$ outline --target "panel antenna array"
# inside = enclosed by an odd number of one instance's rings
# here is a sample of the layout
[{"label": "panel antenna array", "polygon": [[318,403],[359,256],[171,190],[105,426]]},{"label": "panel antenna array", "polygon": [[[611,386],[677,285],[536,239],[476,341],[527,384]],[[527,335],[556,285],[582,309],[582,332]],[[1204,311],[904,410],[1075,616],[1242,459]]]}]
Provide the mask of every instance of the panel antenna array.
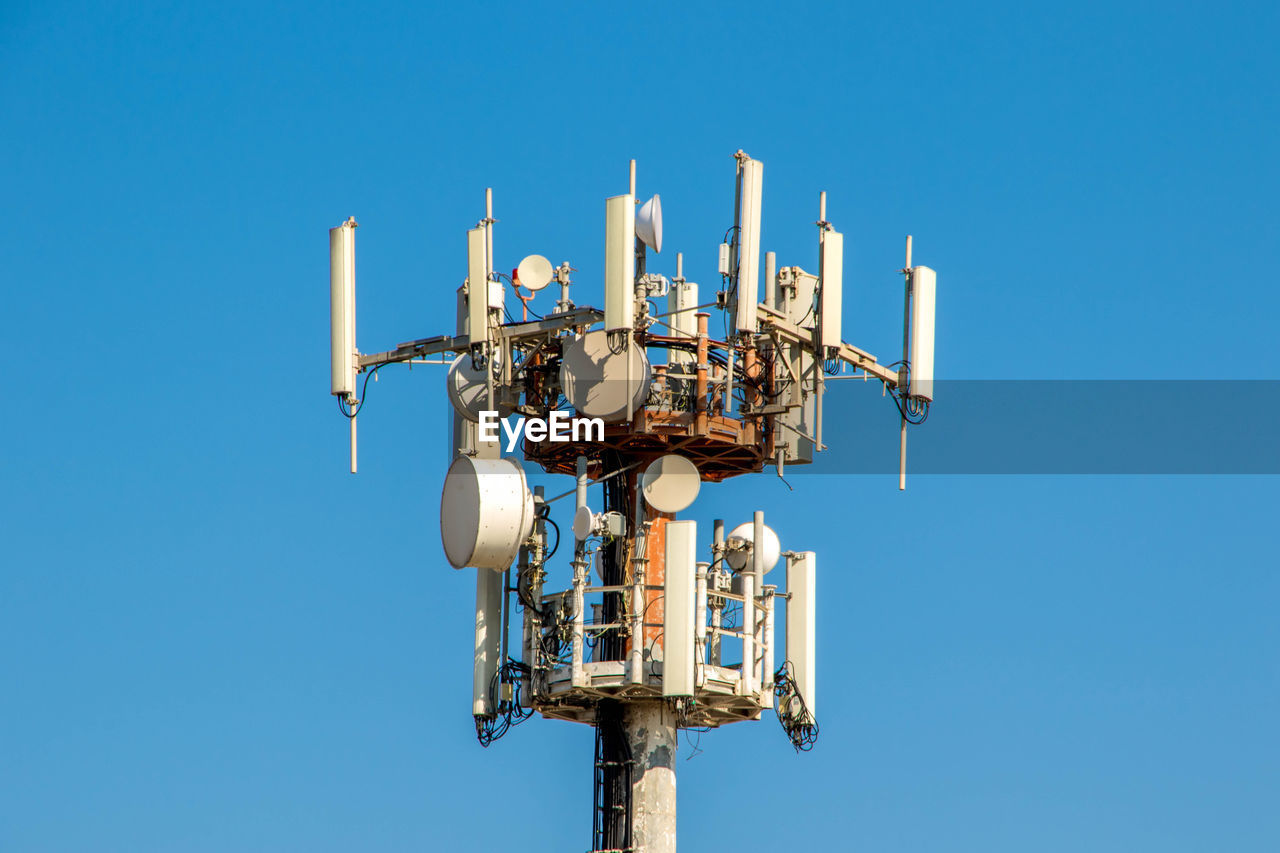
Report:
[{"label": "panel antenna array", "polygon": [[[675,849],[675,753],[679,728],[713,728],[774,712],[795,749],[808,750],[816,740],[816,553],[785,549],[758,509],[726,534],[723,520],[714,521],[706,559],[700,561],[696,521],[675,519],[695,502],[702,483],[811,463],[825,449],[821,411],[828,382],[851,375],[879,382],[900,409],[900,488],[905,486],[906,426],[924,422],[934,395],[935,272],[911,263],[911,238],[907,237],[903,359],[889,366],[842,340],[843,236],[827,219],[825,191],[819,195],[817,275],[764,254],[763,294],[760,287],[763,163],[737,151],[734,220],[719,251],[720,291],[704,304],[678,253],[673,278],[648,271],[648,251],[662,251],[662,208],[657,194],[637,207],[634,160],[627,192],[605,200],[604,310],[574,305],[569,296],[573,266],[531,254],[505,276],[495,262],[492,193],[486,190],[484,218],[466,231],[466,278],[457,291],[457,330],[362,355],[355,344],[355,219],[330,230],[332,391],[351,425],[351,471],[356,472],[356,423],[371,374],[389,363],[447,363],[447,396],[454,410],[449,466],[441,501],[441,540],[451,565],[476,570],[472,716],[484,746],[532,715],[593,725],[596,731],[594,850],[669,853]],[[573,488],[551,499],[525,481],[524,465],[573,478]],[[552,281],[560,285],[554,309],[530,321],[529,305]],[[573,496],[572,524],[552,520],[552,502]],[[503,301],[507,283],[525,307],[521,320],[511,319]],[[516,417],[525,425],[516,455],[502,455]],[[724,313],[725,341],[712,336],[711,311]],[[602,492],[594,509],[588,495],[593,484]],[[781,563],[782,589],[768,575]]]}]

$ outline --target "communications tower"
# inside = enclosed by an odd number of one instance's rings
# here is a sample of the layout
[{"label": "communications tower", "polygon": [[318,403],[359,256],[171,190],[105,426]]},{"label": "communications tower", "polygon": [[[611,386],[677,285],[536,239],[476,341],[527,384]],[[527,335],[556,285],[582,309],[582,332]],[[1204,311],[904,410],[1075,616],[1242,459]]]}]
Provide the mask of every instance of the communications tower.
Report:
[{"label": "communications tower", "polygon": [[[451,463],[441,497],[441,537],[450,564],[476,570],[472,713],[477,737],[486,746],[535,713],[595,727],[593,851],[672,852],[676,844],[675,760],[679,728],[719,728],[773,710],[797,751],[812,748],[818,734],[815,675],[816,553],[785,549],[758,509],[730,528],[717,519],[701,548],[695,521],[677,518],[695,502],[701,483],[813,463],[824,449],[823,398],[832,377],[858,376],[881,383],[901,412],[899,487],[905,487],[906,426],[926,419],[933,394],[935,273],[911,262],[911,238],[907,237],[903,360],[888,365],[842,340],[843,236],[826,218],[826,193],[819,193],[817,273],[778,264],[772,251],[760,258],[763,163],[737,151],[732,225],[719,249],[718,288],[710,294],[685,277],[680,253],[672,277],[649,271],[649,252],[661,253],[663,237],[660,196],[638,203],[632,160],[628,191],[605,200],[604,310],[571,301],[572,266],[531,254],[506,275],[495,259],[492,191],[486,190],[484,217],[466,232],[466,278],[456,292],[457,330],[365,355],[355,347],[355,218],[330,230],[332,391],[350,424],[351,472],[356,472],[356,424],[371,375],[388,364],[447,363],[446,393],[453,412]],[[525,466],[572,478],[572,488],[551,497],[526,483]],[[554,283],[559,299],[534,310],[535,296]],[[517,319],[508,308],[507,290],[521,301]],[[785,568],[780,586],[769,574],[779,564]]]}]

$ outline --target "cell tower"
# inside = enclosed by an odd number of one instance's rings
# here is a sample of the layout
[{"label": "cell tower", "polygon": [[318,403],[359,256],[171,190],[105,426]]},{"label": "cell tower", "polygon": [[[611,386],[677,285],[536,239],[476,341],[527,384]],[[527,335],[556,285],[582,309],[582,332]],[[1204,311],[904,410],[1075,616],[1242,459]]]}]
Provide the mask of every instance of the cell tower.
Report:
[{"label": "cell tower", "polygon": [[[857,376],[882,383],[901,411],[899,488],[905,488],[906,425],[924,422],[932,399],[935,273],[911,262],[911,238],[907,236],[903,359],[888,366],[841,339],[843,237],[826,218],[826,192],[819,194],[817,275],[764,256],[764,291],[759,292],[763,163],[737,151],[733,224],[719,250],[720,290],[703,303],[678,254],[673,278],[647,271],[648,251],[661,252],[663,236],[659,195],[637,206],[633,160],[628,191],[605,200],[604,310],[574,304],[570,298],[572,266],[532,254],[506,276],[496,265],[492,192],[486,191],[484,218],[466,232],[467,273],[457,292],[457,331],[362,355],[355,346],[354,218],[331,230],[332,392],[350,423],[351,471],[356,472],[356,425],[370,375],[395,362],[449,364],[445,387],[454,412],[449,466],[441,501],[441,538],[452,566],[477,570],[472,710],[477,737],[486,746],[535,713],[595,727],[595,788],[592,850],[670,853],[675,847],[677,731],[754,720],[771,707],[796,750],[809,750],[818,736],[815,672],[816,553],[784,550],[759,509],[729,531],[716,519],[706,560],[700,560],[696,522],[675,517],[695,502],[701,483],[811,463],[824,448],[823,397],[831,378]],[[573,488],[551,498],[527,485],[523,464],[574,478]],[[560,288],[553,310],[539,316],[529,303],[552,282]],[[573,497],[572,521],[562,526],[550,517],[554,502]],[[508,285],[523,305],[513,320],[504,300]],[[767,576],[780,562],[786,568],[782,591]],[[784,643],[774,635],[779,608],[786,614]],[[592,484],[602,487],[597,507],[587,497]],[[515,635],[513,603],[523,614]]]}]

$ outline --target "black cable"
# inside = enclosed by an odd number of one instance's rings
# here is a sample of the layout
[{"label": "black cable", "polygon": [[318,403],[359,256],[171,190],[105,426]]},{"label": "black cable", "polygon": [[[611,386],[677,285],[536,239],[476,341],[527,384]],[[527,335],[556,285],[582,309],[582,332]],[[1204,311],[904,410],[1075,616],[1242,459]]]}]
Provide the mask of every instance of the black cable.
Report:
[{"label": "black cable", "polygon": [[552,520],[548,515],[544,515],[543,520],[554,528],[556,535],[556,539],[555,544],[543,559],[544,563],[550,560],[554,555],[558,549],[561,539],[561,533],[557,523]]},{"label": "black cable", "polygon": [[349,409],[341,395],[337,398],[340,411],[343,415],[349,419],[356,417],[359,412],[363,410],[366,397],[367,386],[371,378],[380,370],[384,367],[393,362],[384,362],[369,370],[366,375],[361,387],[360,398],[355,409]]},{"label": "black cable", "polygon": [[818,724],[809,710],[791,672],[792,666],[789,661],[783,664],[774,675],[775,710],[781,725],[797,752],[810,751],[816,743],[819,732]]}]

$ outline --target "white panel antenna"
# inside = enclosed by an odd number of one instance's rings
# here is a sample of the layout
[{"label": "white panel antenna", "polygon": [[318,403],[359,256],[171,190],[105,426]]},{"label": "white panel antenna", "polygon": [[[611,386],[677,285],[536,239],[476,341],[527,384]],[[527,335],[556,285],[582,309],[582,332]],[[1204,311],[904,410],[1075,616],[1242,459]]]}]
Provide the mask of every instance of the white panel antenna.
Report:
[{"label": "white panel antenna", "polygon": [[605,263],[605,331],[613,331],[632,328],[634,323],[635,273],[635,216],[634,197],[631,193],[606,199],[606,240]]},{"label": "white panel antenna", "polygon": [[816,718],[815,667],[816,641],[816,552],[809,551],[789,556],[787,571],[786,640],[786,654],[799,694],[812,718]]},{"label": "white panel antenna", "polygon": [[741,331],[755,332],[757,322],[757,303],[760,251],[763,165],[761,161],[746,158],[742,161],[740,179],[741,183],[738,222],[737,287],[735,328]]},{"label": "white panel antenna", "polygon": [[487,279],[487,229],[482,226],[467,230],[468,288],[468,325],[472,345],[488,340],[488,307],[489,299]]},{"label": "white panel antenna", "polygon": [[331,277],[331,393],[349,402],[354,399],[356,391],[357,359],[355,337],[355,256],[354,235],[357,224],[352,216],[341,225],[330,229]]},{"label": "white panel antenna", "polygon": [[691,520],[668,522],[665,526],[665,548],[663,674],[663,696],[694,696],[695,686],[694,641],[696,570],[696,522]]},{"label": "white panel antenna", "polygon": [[925,266],[915,266],[911,272],[911,316],[909,364],[910,368],[908,395],[929,401],[933,400],[936,275],[935,271]]},{"label": "white panel antenna", "polygon": [[823,235],[820,246],[819,292],[820,296],[820,343],[823,348],[838,348],[842,340],[842,283],[843,261],[843,235],[833,230],[827,230]]}]

